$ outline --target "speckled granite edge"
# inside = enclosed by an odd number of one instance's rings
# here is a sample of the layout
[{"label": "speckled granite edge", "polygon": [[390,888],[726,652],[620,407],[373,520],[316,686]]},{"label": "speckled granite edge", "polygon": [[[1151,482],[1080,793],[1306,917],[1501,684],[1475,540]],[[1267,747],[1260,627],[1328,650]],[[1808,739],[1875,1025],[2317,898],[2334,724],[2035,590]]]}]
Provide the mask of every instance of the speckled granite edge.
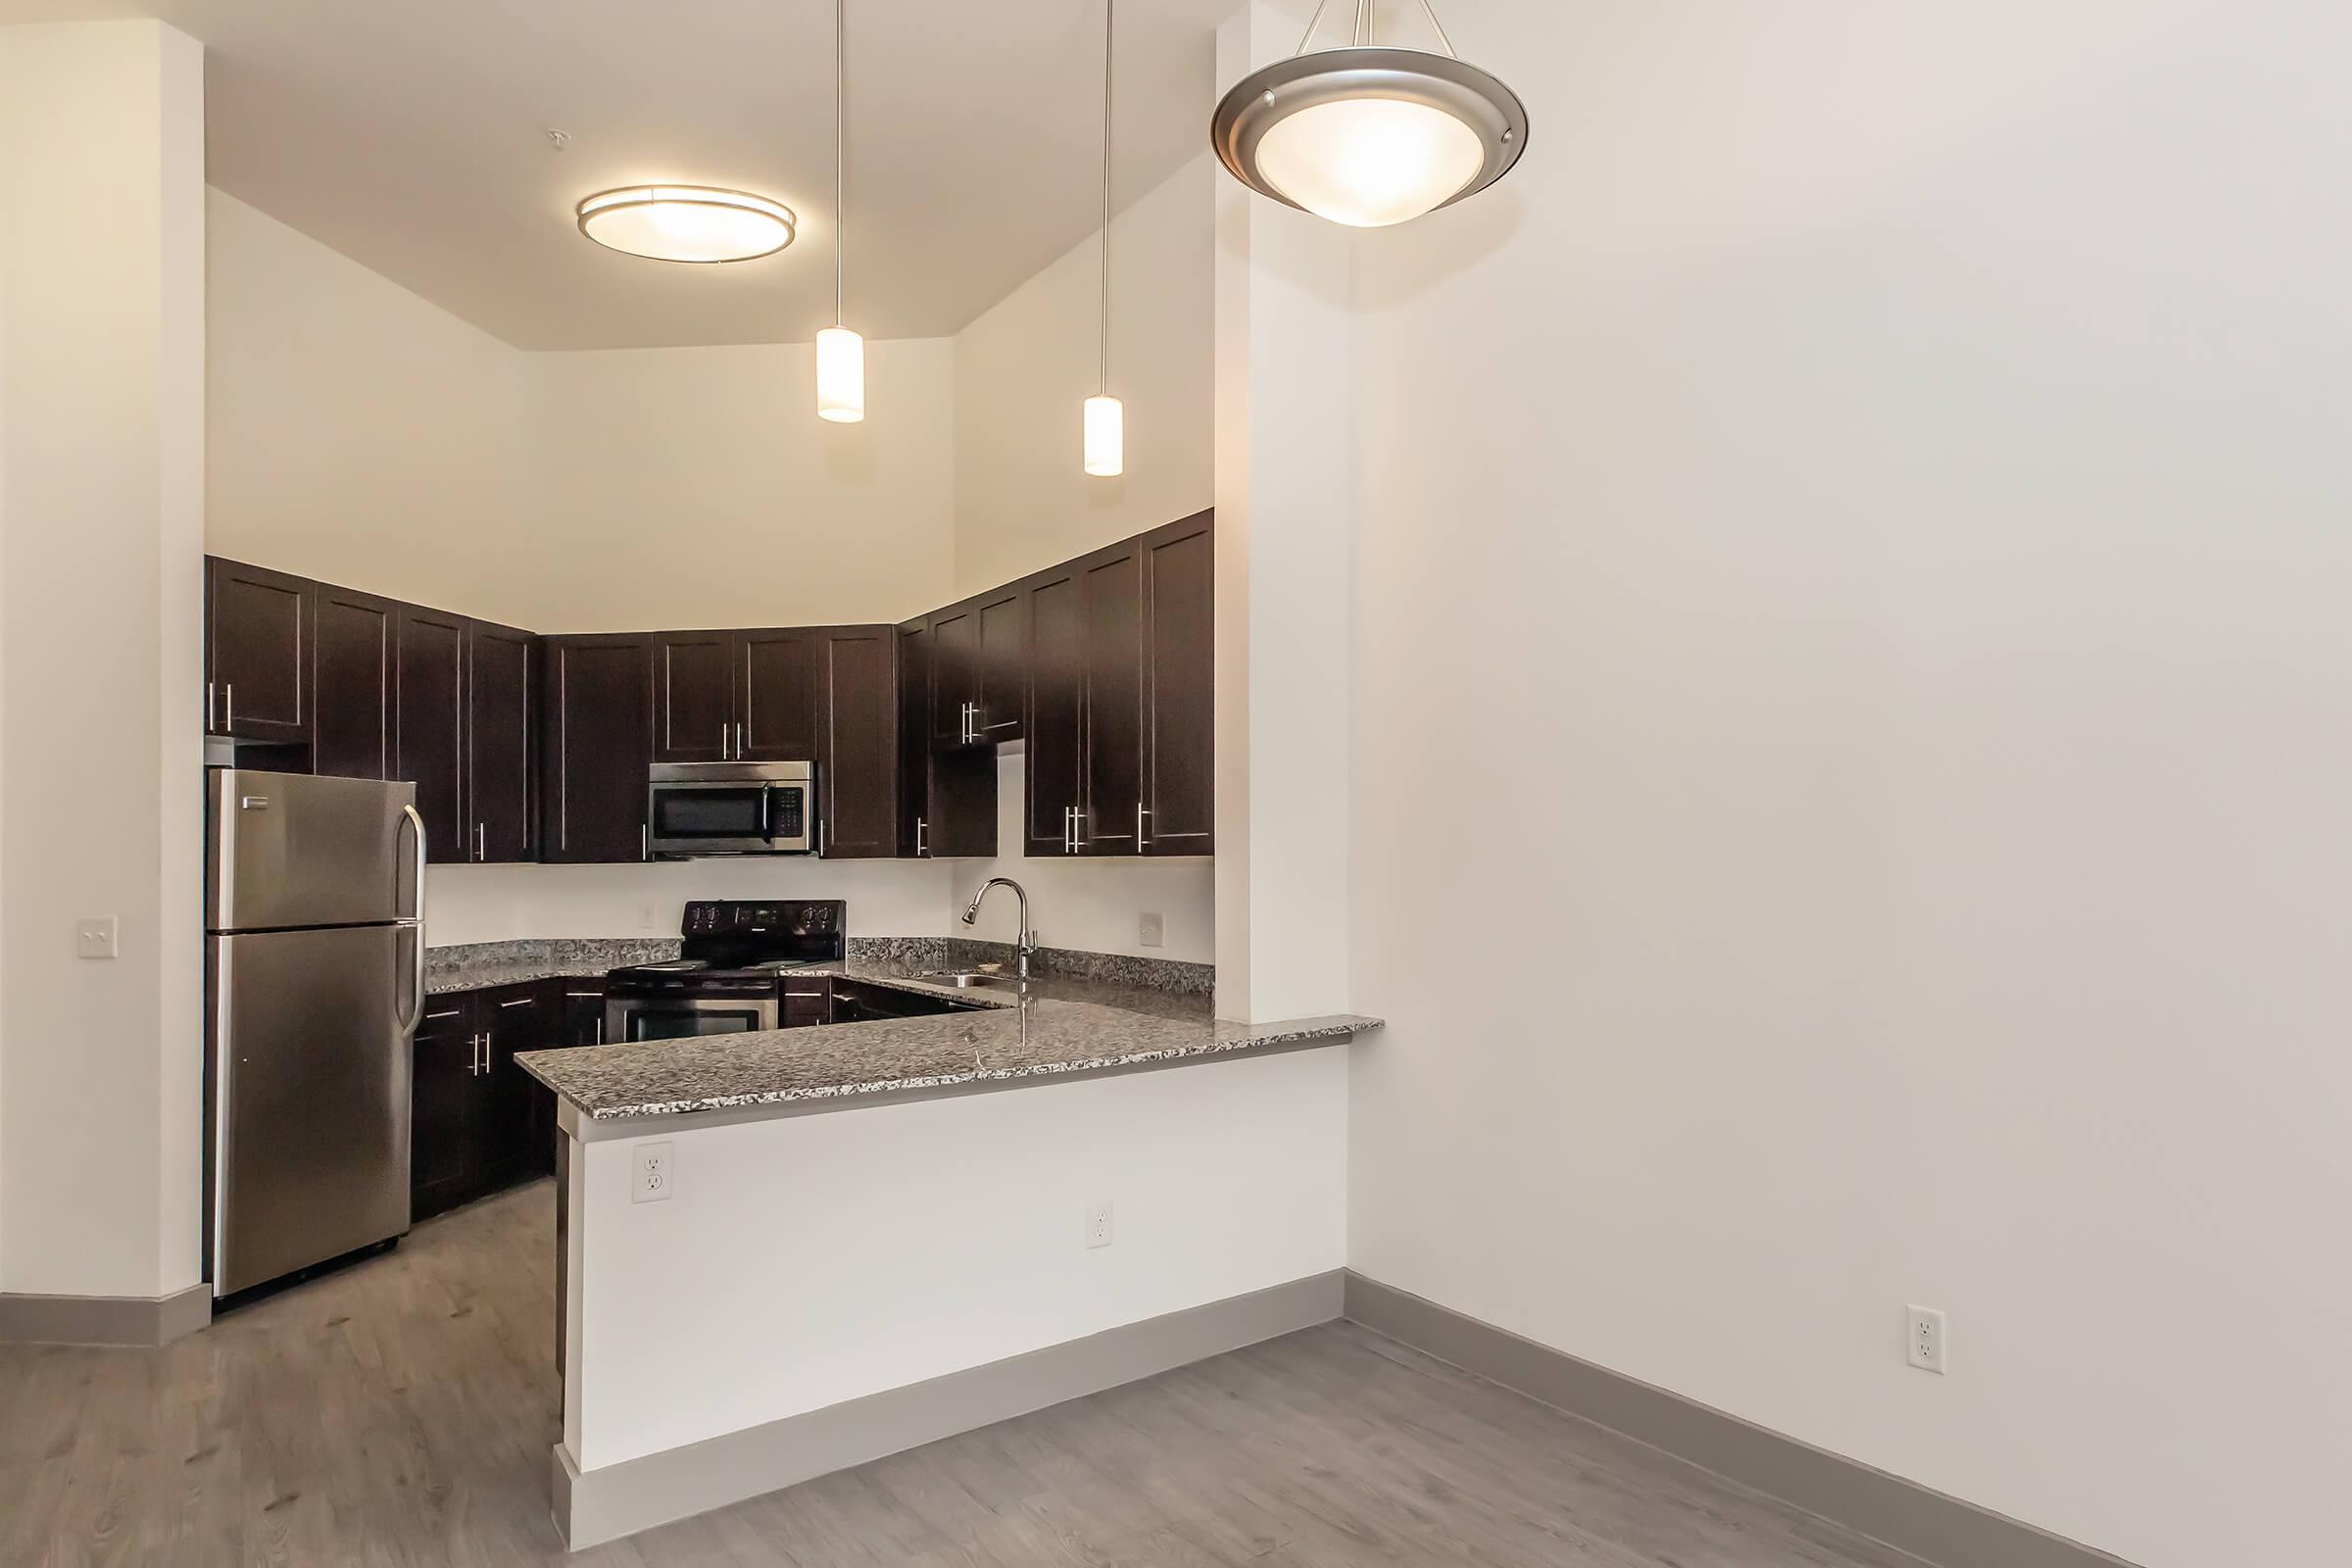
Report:
[{"label": "speckled granite edge", "polygon": [[[1042,947],[1036,952],[1032,971],[1036,973],[1190,995],[1211,995],[1215,988],[1215,965],[1138,956]],[[946,966],[968,967],[987,961],[1009,965],[1015,956],[1013,944],[956,937],[945,938]]]},{"label": "speckled granite edge", "polygon": [[[1185,1061],[1326,1040],[1335,1042],[1383,1026],[1383,1020],[1370,1016],[1340,1014],[1255,1025],[1215,1020],[1207,1037],[1159,1046],[991,1067],[977,1062],[967,1070],[879,1077],[767,1090],[591,1103],[558,1058],[583,1056],[584,1051],[527,1053],[514,1058],[531,1074],[566,1100],[593,1123],[810,1102],[853,1101],[869,1096],[943,1090],[1089,1074],[1126,1067],[1180,1064]],[[881,1031],[900,1033],[909,1024],[936,1025],[950,1020],[935,1018],[837,1027],[882,1038]],[[741,1044],[755,1037],[737,1035],[729,1039]],[[1106,1021],[1105,1033],[1116,1034],[1116,1025]]]}]

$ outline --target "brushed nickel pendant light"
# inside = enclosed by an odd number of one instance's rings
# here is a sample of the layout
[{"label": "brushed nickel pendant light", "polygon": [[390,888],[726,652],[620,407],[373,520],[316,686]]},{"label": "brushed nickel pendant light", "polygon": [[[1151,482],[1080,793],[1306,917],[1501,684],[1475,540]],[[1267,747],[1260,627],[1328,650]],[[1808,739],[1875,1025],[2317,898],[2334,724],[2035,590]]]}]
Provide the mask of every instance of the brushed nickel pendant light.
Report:
[{"label": "brushed nickel pendant light", "polygon": [[1494,74],[1458,59],[1429,0],[1420,3],[1442,54],[1377,43],[1374,0],[1356,0],[1348,46],[1307,52],[1331,0],[1321,0],[1294,56],[1249,74],[1228,90],[1212,117],[1212,145],[1228,171],[1252,191],[1350,227],[1378,227],[1408,220],[1481,191],[1510,170],[1527,145],[1528,118],[1519,98]]},{"label": "brushed nickel pendant light", "polygon": [[822,418],[836,422],[858,422],[864,418],[864,384],[861,335],[843,324],[843,258],[845,239],[845,134],[846,54],[845,0],[835,0],[834,31],[835,53],[834,92],[835,196],[833,216],[835,259],[835,321],[816,335],[817,411]]},{"label": "brushed nickel pendant light", "polygon": [[1084,472],[1096,476],[1119,476],[1123,471],[1123,405],[1108,393],[1108,337],[1110,305],[1112,45],[1115,0],[1105,0],[1104,19],[1101,260],[1099,310],[1099,381],[1097,394],[1084,400],[1082,445]]}]

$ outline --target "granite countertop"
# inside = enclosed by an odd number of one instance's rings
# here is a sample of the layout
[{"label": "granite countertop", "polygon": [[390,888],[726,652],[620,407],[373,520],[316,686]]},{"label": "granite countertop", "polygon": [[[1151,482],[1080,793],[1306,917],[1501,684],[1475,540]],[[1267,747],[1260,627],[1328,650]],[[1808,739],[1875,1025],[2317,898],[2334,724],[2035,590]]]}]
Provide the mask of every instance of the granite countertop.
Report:
[{"label": "granite countertop", "polygon": [[868,1095],[1014,1085],[1121,1067],[1167,1065],[1253,1051],[1339,1040],[1381,1026],[1380,1019],[1344,1013],[1257,1025],[1215,1019],[1207,997],[1059,977],[1037,978],[1020,992],[958,991],[924,982],[909,963],[852,960],[806,971],[952,999],[976,1009],[923,1017],[521,1054],[516,1061],[587,1119],[596,1122],[823,1101],[843,1109]]}]

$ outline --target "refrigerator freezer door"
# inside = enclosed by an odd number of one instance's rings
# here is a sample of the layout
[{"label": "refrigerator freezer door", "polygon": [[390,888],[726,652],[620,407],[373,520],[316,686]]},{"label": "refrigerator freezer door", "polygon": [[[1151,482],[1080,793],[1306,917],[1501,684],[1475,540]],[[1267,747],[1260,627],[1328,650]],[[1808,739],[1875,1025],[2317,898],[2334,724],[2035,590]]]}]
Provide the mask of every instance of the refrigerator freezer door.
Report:
[{"label": "refrigerator freezer door", "polygon": [[388,921],[421,913],[414,907],[420,830],[402,808],[414,805],[415,785],[405,783],[219,768],[208,772],[207,930],[247,931]]},{"label": "refrigerator freezer door", "polygon": [[411,1044],[401,1023],[419,932],[413,926],[376,925],[209,937],[210,1015],[208,1023],[209,1258],[215,1295],[225,1295],[406,1232],[410,1222]]}]

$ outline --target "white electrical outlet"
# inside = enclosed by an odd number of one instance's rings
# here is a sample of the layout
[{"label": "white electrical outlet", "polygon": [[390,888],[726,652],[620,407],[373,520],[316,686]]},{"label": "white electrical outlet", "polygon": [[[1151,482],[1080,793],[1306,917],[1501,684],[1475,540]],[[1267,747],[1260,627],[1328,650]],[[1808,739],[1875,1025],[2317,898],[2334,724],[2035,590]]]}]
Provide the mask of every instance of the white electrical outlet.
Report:
[{"label": "white electrical outlet", "polygon": [[1163,916],[1156,912],[1141,913],[1139,924],[1139,945],[1149,948],[1157,948],[1163,946],[1164,928]]},{"label": "white electrical outlet", "polygon": [[631,1188],[631,1202],[664,1201],[671,1198],[674,1185],[671,1143],[665,1142],[650,1142],[636,1145],[632,1150]]},{"label": "white electrical outlet", "polygon": [[1088,1250],[1106,1248],[1112,1245],[1112,1204],[1107,1198],[1090,1204],[1086,1212],[1085,1231],[1085,1244]]},{"label": "white electrical outlet", "polygon": [[1945,1315],[1941,1310],[1913,1304],[1907,1308],[1907,1361],[1910,1366],[1942,1375],[1946,1370],[1946,1338]]},{"label": "white electrical outlet", "polygon": [[78,918],[75,923],[76,956],[86,959],[111,959],[119,956],[118,920],[115,915]]}]

